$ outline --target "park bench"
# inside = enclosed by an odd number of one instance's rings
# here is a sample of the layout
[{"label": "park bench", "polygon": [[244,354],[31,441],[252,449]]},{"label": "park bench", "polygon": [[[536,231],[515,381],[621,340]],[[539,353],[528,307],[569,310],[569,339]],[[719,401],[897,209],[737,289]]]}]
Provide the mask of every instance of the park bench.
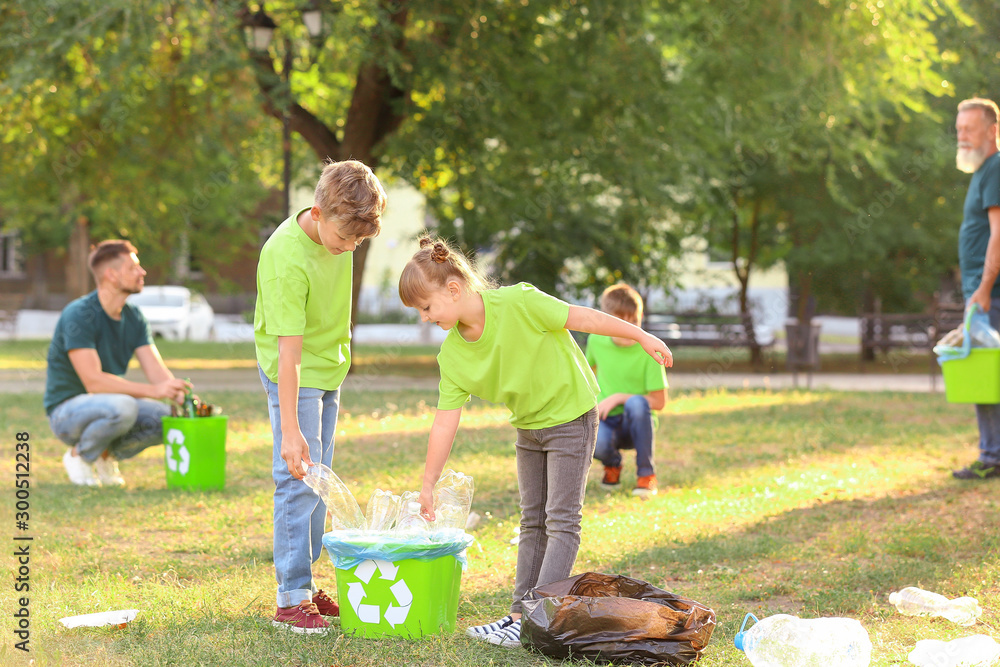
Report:
[{"label": "park bench", "polygon": [[929,371],[932,390],[936,390],[936,379],[940,373],[936,358],[932,351],[933,346],[948,332],[962,324],[964,309],[963,304],[938,303],[933,312],[913,314],[904,314],[866,313],[859,318],[861,353],[861,360],[874,360],[876,352],[889,357],[892,364],[892,350],[901,350],[925,352],[929,355]]},{"label": "park bench", "polygon": [[643,328],[661,339],[669,346],[691,346],[717,348],[726,347],[741,347],[750,348],[752,341],[748,333],[752,328],[756,344],[764,350],[774,345],[775,339],[773,332],[763,327],[753,327],[750,317],[740,314],[730,315],[726,314],[690,312],[648,312],[644,314]]}]

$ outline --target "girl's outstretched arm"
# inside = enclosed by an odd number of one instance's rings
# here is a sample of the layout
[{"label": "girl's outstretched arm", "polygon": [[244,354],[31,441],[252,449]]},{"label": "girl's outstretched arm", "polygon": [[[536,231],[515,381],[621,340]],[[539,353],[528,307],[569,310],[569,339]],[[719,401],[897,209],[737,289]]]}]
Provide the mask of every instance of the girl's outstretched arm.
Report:
[{"label": "girl's outstretched arm", "polygon": [[637,326],[601,311],[581,306],[571,305],[565,327],[571,330],[613,337],[627,338],[638,342],[647,353],[660,364],[667,367],[672,367],[672,355],[669,349],[663,341]]},{"label": "girl's outstretched arm", "polygon": [[421,492],[420,494],[421,514],[429,520],[435,520],[433,490],[435,485],[439,479],[449,456],[460,421],[462,407],[451,410],[437,410],[431,429],[429,439]]}]

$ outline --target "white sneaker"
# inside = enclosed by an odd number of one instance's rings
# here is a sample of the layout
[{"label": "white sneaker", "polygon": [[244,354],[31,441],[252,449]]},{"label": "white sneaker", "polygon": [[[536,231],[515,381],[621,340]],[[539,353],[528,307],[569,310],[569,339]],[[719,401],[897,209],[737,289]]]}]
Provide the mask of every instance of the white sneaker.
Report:
[{"label": "white sneaker", "polygon": [[87,486],[101,486],[101,481],[95,475],[92,466],[82,459],[82,457],[72,455],[72,450],[67,450],[63,457],[63,463],[71,482],[76,485]]},{"label": "white sneaker", "polygon": [[521,629],[521,621],[520,619],[492,633],[486,637],[486,642],[506,648],[518,648],[522,646],[520,639]]},{"label": "white sneaker", "polygon": [[125,486],[125,481],[120,473],[117,461],[110,456],[106,458],[98,458],[93,465],[93,469],[96,473],[101,485],[108,486]]}]

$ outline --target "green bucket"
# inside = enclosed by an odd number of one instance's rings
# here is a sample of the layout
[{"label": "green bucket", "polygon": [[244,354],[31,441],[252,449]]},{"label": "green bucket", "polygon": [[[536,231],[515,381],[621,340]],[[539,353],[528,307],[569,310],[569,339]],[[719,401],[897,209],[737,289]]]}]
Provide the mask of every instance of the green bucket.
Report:
[{"label": "green bucket", "polygon": [[953,403],[995,404],[1000,403],[1000,348],[972,348],[968,357],[944,361],[941,365],[945,383],[946,401]]},{"label": "green bucket", "polygon": [[225,471],[226,455],[225,448],[227,416],[217,416],[188,418],[174,417],[163,417],[162,422],[167,488],[222,489],[225,484]]},{"label": "green bucket", "polygon": [[[366,559],[352,568],[336,568],[336,577],[340,614],[340,626],[344,634],[368,638],[390,636],[417,638],[440,633],[452,633],[456,627],[462,568],[461,562],[451,554],[428,560],[414,558],[392,561]],[[415,545],[412,550],[419,551],[425,548]],[[405,552],[407,547],[403,546],[398,551]]]}]

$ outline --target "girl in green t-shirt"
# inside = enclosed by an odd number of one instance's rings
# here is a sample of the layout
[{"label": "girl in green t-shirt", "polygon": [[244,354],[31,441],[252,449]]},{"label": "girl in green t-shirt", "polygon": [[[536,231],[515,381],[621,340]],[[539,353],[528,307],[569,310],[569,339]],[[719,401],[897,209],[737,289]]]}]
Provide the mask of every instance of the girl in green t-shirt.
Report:
[{"label": "girl in green t-shirt", "polygon": [[597,382],[583,354],[570,335],[569,330],[633,339],[661,365],[672,366],[672,354],[661,340],[634,325],[593,309],[568,304],[525,283],[492,290],[463,257],[441,240],[420,239],[420,249],[402,270],[399,291],[402,303],[419,311],[424,322],[433,322],[449,333],[437,358],[441,372],[437,411],[431,428],[420,499],[422,515],[433,521],[433,489],[445,466],[457,431],[463,406],[473,394],[489,402],[505,404],[511,412],[511,424],[517,428],[516,451],[521,514],[516,577],[510,614],[499,621],[467,629],[467,635],[506,647],[520,646],[521,600],[532,588],[569,577],[579,548],[582,504],[597,432]]}]

